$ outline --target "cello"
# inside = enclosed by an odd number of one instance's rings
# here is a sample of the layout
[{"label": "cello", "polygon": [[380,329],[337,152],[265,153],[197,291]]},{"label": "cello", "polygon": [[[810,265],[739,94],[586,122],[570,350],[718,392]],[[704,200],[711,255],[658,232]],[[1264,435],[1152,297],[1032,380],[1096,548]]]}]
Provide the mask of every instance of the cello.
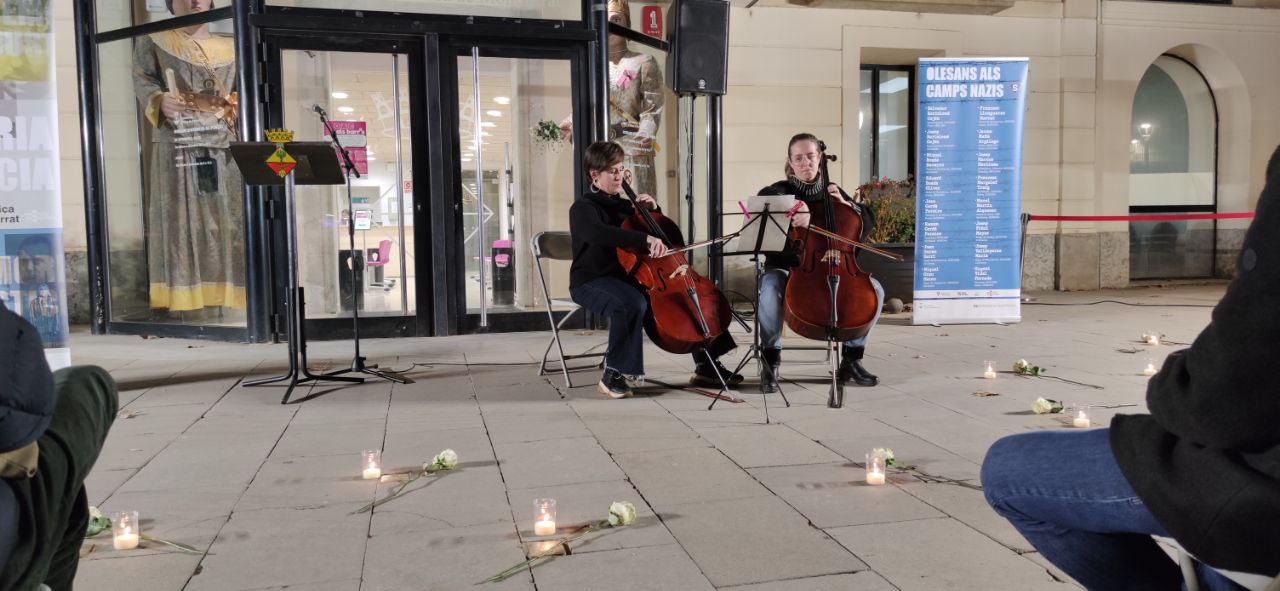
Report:
[{"label": "cello", "polygon": [[[871,282],[871,275],[857,266],[856,251],[862,249],[900,261],[901,256],[871,247],[858,241],[862,234],[863,224],[861,216],[853,207],[843,203],[838,204],[826,190],[830,185],[827,161],[836,159],[835,155],[825,155],[825,143],[819,142],[819,150],[822,154],[819,173],[824,190],[823,206],[812,212],[808,229],[792,228],[791,237],[803,245],[799,264],[792,268],[786,289],[784,319],[788,327],[800,335],[810,339],[828,341],[831,352],[832,387],[828,402],[830,408],[840,408],[843,402],[843,388],[837,381],[841,343],[867,335],[878,310],[878,300]],[[828,297],[814,297],[823,293]]]},{"label": "cello", "polygon": [[683,253],[687,249],[677,224],[660,213],[648,210],[639,200],[628,182],[624,180],[621,186],[634,207],[634,213],[622,223],[621,228],[639,231],[660,238],[671,251],[660,258],[622,248],[617,249],[618,259],[624,270],[645,288],[650,310],[644,329],[652,341],[665,351],[678,354],[693,353],[727,330],[732,317],[729,302],[713,282],[695,271]]}]

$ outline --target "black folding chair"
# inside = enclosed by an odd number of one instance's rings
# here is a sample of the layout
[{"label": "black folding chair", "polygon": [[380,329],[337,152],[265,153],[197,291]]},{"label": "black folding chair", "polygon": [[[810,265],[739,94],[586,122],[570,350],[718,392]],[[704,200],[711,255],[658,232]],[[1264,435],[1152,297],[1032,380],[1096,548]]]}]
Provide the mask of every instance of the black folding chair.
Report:
[{"label": "black folding chair", "polygon": [[[553,299],[548,288],[542,261],[546,259],[567,261],[572,260],[572,250],[570,233],[561,231],[550,231],[537,233],[530,241],[552,333],[552,338],[545,349],[539,369],[539,376],[547,374],[555,370],[548,367],[548,358],[553,345],[558,349],[559,361],[567,389],[573,387],[569,372],[603,368],[605,353],[587,353],[566,355],[560,338],[560,328],[582,307],[570,299]],[[593,366],[569,367],[567,361],[575,359],[590,358],[599,357],[600,361]],[[571,309],[557,322],[552,309],[557,306]]]}]

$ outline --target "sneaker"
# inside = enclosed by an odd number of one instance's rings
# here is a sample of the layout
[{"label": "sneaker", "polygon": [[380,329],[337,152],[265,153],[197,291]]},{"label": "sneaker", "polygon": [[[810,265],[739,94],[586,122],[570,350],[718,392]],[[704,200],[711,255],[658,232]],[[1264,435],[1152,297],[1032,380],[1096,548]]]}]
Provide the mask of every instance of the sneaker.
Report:
[{"label": "sneaker", "polygon": [[[742,375],[731,372],[716,359],[714,366],[704,361],[696,365],[695,372],[690,379],[691,384],[697,386],[715,387],[717,388],[721,387],[720,379],[723,378],[725,384],[731,387],[741,383],[744,379]],[[719,373],[717,377],[717,369]]]},{"label": "sneaker", "polygon": [[878,385],[878,378],[863,368],[860,360],[849,356],[843,358],[837,377],[840,384],[845,385],[853,384],[859,386],[868,387]]},{"label": "sneaker", "polygon": [[610,398],[618,399],[631,397],[633,393],[624,375],[612,369],[606,368],[600,380],[597,385],[598,392]]}]

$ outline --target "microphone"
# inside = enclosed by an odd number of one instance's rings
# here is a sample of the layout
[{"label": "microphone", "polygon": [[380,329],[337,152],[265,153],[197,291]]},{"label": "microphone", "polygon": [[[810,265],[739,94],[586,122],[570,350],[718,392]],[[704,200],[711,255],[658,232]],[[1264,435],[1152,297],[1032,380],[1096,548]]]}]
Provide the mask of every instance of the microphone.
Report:
[{"label": "microphone", "polygon": [[327,114],[321,106],[317,104],[313,104],[313,110],[323,118],[327,118]]}]

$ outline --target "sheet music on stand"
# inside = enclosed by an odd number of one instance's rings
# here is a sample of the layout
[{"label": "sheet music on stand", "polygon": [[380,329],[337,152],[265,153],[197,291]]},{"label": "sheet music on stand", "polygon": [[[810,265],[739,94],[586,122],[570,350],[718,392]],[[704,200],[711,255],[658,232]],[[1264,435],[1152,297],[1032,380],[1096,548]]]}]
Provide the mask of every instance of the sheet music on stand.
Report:
[{"label": "sheet music on stand", "polygon": [[724,250],[723,255],[767,254],[785,252],[788,246],[788,231],[790,227],[790,219],[786,216],[795,203],[795,197],[791,195],[755,195],[748,198],[746,214],[743,225],[735,242],[731,242]]}]

